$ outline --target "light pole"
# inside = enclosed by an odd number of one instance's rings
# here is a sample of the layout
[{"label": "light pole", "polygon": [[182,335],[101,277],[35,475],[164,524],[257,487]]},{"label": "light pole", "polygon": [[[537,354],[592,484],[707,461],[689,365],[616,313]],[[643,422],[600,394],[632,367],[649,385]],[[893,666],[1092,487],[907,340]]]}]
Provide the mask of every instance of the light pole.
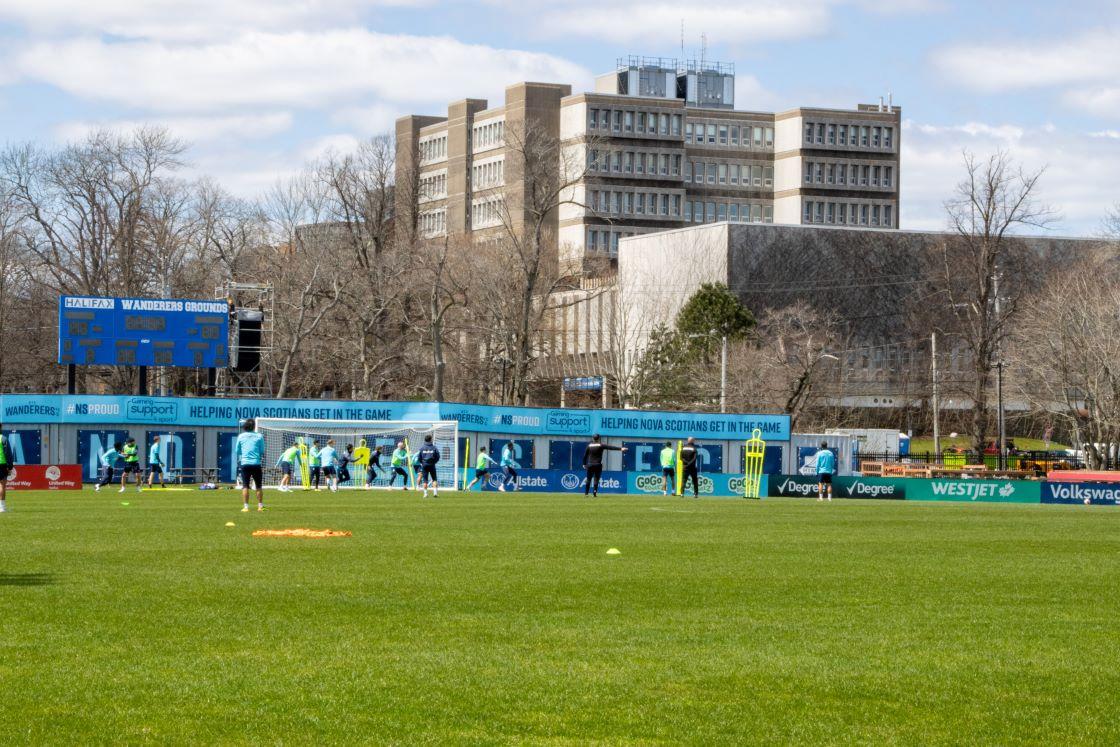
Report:
[{"label": "light pole", "polygon": [[728,358],[728,339],[726,335],[721,336],[721,360],[720,413],[726,413],[727,376]]},{"label": "light pole", "polygon": [[501,366],[501,390],[500,403],[503,407],[506,403],[506,393],[507,367],[511,361],[506,356],[499,356],[493,361]]},{"label": "light pole", "polygon": [[937,355],[937,334],[935,330],[931,334],[931,355],[932,377],[932,404],[934,452],[939,464],[941,454],[939,420],[939,401],[938,378]]}]

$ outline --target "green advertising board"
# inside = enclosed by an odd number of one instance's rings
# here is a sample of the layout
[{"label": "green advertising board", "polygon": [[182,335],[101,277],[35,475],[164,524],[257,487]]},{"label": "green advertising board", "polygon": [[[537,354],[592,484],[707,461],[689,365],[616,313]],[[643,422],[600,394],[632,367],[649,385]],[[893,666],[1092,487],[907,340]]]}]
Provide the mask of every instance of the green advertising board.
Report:
[{"label": "green advertising board", "polygon": [[[897,499],[929,501],[1040,503],[1041,499],[1041,483],[1032,481],[965,479],[956,480],[944,479],[857,477],[833,477],[833,497],[860,499]],[[817,497],[817,477],[802,475],[769,475],[767,496]]]},{"label": "green advertising board", "polygon": [[948,479],[908,479],[906,500],[939,501],[1036,503],[1041,503],[1041,483],[1036,481],[963,479],[958,480]]}]

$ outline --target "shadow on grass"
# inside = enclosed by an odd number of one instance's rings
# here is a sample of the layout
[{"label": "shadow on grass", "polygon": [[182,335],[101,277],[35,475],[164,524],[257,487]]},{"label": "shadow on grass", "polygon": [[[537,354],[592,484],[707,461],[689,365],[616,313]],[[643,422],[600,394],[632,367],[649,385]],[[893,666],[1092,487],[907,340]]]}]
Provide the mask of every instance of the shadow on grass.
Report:
[{"label": "shadow on grass", "polygon": [[50,573],[0,573],[0,587],[5,586],[40,586],[53,585],[57,583],[57,579],[55,575]]}]

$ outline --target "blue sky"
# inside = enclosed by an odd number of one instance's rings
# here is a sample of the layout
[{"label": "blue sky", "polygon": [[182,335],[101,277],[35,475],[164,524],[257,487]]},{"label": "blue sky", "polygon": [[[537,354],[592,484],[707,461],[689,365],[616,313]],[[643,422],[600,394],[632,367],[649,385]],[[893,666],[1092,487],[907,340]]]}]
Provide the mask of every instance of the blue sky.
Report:
[{"label": "blue sky", "polygon": [[448,100],[470,96],[499,101],[504,85],[525,79],[570,82],[577,91],[590,88],[593,75],[611,69],[617,57],[629,54],[679,56],[683,19],[686,56],[696,55],[706,33],[709,58],[736,63],[738,107],[768,110],[804,105],[851,106],[891,93],[904,112],[901,225],[912,229],[944,227],[943,202],[959,178],[962,149],[984,154],[1005,147],[1029,169],[1047,167],[1040,195],[1063,215],[1053,232],[1065,235],[1095,235],[1106,212],[1120,199],[1120,2],[954,2],[950,0],[710,0],[701,3],[617,0],[438,2],[434,0],[35,0],[0,0],[0,140],[55,146],[97,127],[129,128],[143,122],[162,123],[191,142],[189,174],[209,174],[237,194],[256,195],[324,152],[352,148],[358,139],[389,130],[395,117],[409,113],[442,113]]}]

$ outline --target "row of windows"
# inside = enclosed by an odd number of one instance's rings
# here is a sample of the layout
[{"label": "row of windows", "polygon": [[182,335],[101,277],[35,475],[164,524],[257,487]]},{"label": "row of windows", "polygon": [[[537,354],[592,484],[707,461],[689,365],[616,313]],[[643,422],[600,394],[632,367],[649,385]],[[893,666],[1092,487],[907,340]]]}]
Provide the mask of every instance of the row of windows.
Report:
[{"label": "row of windows", "polygon": [[696,223],[729,221],[734,222],[773,223],[773,206],[769,204],[736,202],[692,201],[686,201],[685,208],[684,220]]},{"label": "row of windows", "polygon": [[681,175],[682,155],[650,152],[624,151],[599,151],[591,148],[588,155],[588,171],[606,173],[638,174],[670,176],[677,176]]},{"label": "row of windows", "polygon": [[893,166],[849,164],[843,163],[835,164],[805,161],[804,182],[808,184],[831,184],[855,186],[891,187],[893,182]]},{"label": "row of windows", "polygon": [[486,148],[494,147],[502,145],[504,141],[504,120],[499,120],[495,121],[489,121],[474,125],[472,129],[472,144],[473,150],[477,151]]},{"label": "row of windows", "polygon": [[473,229],[477,229],[500,225],[503,219],[502,200],[499,196],[472,201],[471,225]]},{"label": "row of windows", "polygon": [[748,164],[707,163],[694,160],[685,171],[684,179],[685,183],[706,184],[728,184],[746,187],[769,188],[773,187],[774,167],[769,165],[765,166]]},{"label": "row of windows", "polygon": [[422,201],[443,198],[447,196],[447,176],[446,171],[433,174],[421,176],[419,198]]},{"label": "row of windows", "polygon": [[422,235],[427,236],[434,236],[441,235],[446,233],[446,209],[441,209],[421,213],[418,219],[419,229]]},{"label": "row of windows", "polygon": [[634,231],[615,231],[598,228],[589,228],[587,232],[586,251],[598,251],[613,255],[618,255],[619,239],[637,235]]},{"label": "row of windows", "polygon": [[822,144],[892,150],[893,145],[893,127],[858,125],[833,124],[805,122],[805,144]]},{"label": "row of windows", "polygon": [[681,214],[681,195],[650,192],[622,192],[605,190],[599,191],[593,190],[588,193],[588,206],[599,214],[628,215],[658,215],[678,218]]},{"label": "row of windows", "polygon": [[472,165],[472,185],[474,189],[484,189],[504,184],[504,159],[501,159]]},{"label": "row of windows", "polygon": [[447,154],[447,135],[439,135],[420,140],[419,145],[421,161],[431,161],[446,158]]},{"label": "row of windows", "polygon": [[588,108],[588,129],[604,133],[625,134],[638,134],[659,135],[669,137],[679,137],[681,132],[682,115],[674,114],[628,110],[616,110]]},{"label": "row of windows", "polygon": [[804,200],[803,223],[814,223],[893,227],[894,223],[893,206],[889,204],[884,205],[863,203],[825,202]]},{"label": "row of windows", "polygon": [[774,127],[709,123],[690,123],[685,124],[685,142],[689,143],[749,148],[772,148],[774,143]]}]

